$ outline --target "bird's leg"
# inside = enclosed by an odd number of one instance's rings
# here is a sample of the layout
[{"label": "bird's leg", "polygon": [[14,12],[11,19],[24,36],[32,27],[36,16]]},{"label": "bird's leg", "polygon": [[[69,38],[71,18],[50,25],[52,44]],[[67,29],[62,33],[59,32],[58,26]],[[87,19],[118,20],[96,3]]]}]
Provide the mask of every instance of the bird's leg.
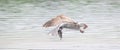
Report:
[{"label": "bird's leg", "polygon": [[60,27],[59,26],[58,34],[60,38],[61,41],[62,38],[62,29],[64,28]]}]

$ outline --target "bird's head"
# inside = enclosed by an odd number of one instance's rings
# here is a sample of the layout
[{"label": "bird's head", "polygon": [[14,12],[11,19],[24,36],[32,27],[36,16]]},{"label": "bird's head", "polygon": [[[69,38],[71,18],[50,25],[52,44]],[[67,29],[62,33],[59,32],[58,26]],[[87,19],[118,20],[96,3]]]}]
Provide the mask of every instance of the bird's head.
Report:
[{"label": "bird's head", "polygon": [[84,33],[84,30],[89,27],[85,24],[83,23],[81,23],[79,24],[80,28],[79,28],[81,33]]}]

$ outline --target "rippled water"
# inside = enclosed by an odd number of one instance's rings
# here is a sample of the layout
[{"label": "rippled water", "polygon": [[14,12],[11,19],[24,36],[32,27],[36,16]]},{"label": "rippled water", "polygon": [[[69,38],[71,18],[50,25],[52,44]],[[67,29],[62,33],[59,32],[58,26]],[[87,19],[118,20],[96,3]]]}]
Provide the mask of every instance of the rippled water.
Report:
[{"label": "rippled water", "polygon": [[[118,0],[0,0],[0,50],[26,50],[30,49],[31,50],[50,49],[70,49],[75,50],[73,49],[80,50],[78,49],[87,50],[119,50],[120,48],[120,21],[120,1]],[[84,34],[79,33],[79,31],[64,31],[63,38],[63,40],[59,40],[58,37],[48,36],[50,35],[46,34],[54,28],[49,28],[47,29],[42,27],[42,24],[49,20],[50,19],[60,14],[64,14],[69,17],[80,23],[86,23],[89,27]]]}]

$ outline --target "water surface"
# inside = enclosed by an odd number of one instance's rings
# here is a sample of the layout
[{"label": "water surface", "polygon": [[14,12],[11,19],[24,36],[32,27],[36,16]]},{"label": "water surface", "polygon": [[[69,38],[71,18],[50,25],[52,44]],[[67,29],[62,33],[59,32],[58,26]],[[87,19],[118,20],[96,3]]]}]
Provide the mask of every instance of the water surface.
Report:
[{"label": "water surface", "polygon": [[[0,50],[31,50],[50,49],[68,49],[75,50],[73,49],[80,50],[78,49],[87,50],[119,50],[120,48],[120,21],[120,1],[118,0],[0,0]],[[69,17],[80,23],[85,23],[89,26],[85,33],[83,34],[79,33],[79,31],[65,30],[63,35],[63,39],[61,40],[59,40],[59,38],[55,36],[48,36],[50,35],[46,34],[54,28],[49,28],[47,29],[42,27],[42,23],[43,24],[50,19],[60,14],[64,14]]]}]

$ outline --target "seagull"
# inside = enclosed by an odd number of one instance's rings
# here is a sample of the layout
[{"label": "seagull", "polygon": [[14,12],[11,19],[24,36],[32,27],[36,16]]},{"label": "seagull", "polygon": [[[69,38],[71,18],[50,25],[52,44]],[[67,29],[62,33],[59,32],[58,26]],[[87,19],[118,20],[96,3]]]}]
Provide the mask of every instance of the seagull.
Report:
[{"label": "seagull", "polygon": [[[82,23],[79,24],[79,23],[75,22],[74,20],[62,14],[57,16],[57,17],[53,18],[52,19],[47,21],[45,24],[43,24],[43,27],[48,28],[48,27],[57,26],[55,29],[52,30],[50,33],[52,33],[53,36],[55,34],[57,33],[59,36],[60,39],[62,39],[62,31],[64,28],[67,28],[67,29],[72,29],[72,30],[79,30],[81,33],[84,33],[84,29],[86,29],[88,26],[86,24]],[[55,32],[57,32],[55,33]]]}]

